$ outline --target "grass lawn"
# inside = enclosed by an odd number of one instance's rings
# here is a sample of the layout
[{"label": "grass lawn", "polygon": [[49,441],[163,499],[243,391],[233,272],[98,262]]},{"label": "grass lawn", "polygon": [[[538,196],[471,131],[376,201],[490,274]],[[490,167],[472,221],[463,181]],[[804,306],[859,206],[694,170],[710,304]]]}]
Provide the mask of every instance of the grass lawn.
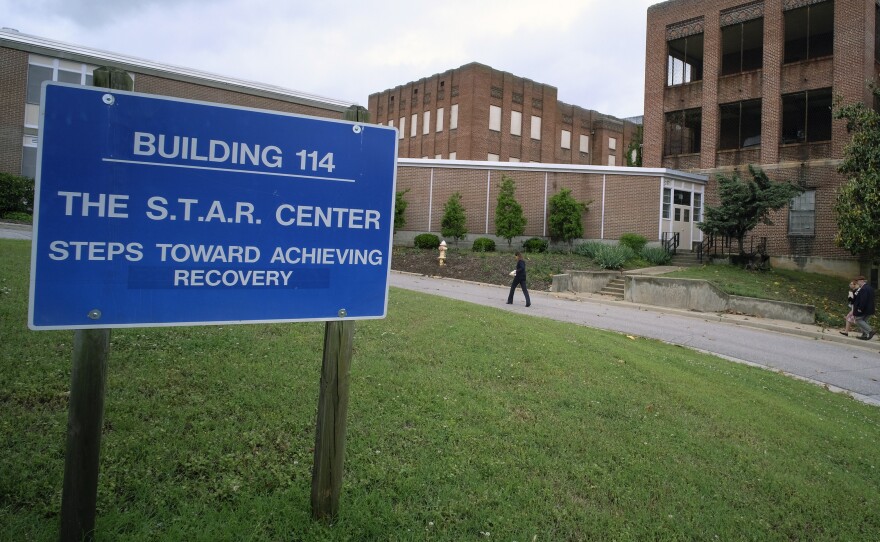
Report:
[{"label": "grass lawn", "polygon": [[702,279],[710,281],[727,293],[736,295],[806,304],[815,306],[817,323],[830,327],[844,327],[844,317],[849,310],[846,301],[849,280],[833,276],[780,269],[773,269],[766,271],[752,271],[729,265],[705,265],[671,273],[664,276],[672,277]]},{"label": "grass lawn", "polygon": [[[113,330],[110,355],[98,501],[98,539],[115,541],[180,540],[459,541],[676,540],[878,540],[880,530],[880,410],[802,382],[679,347],[392,288],[387,319],[356,323],[344,485],[338,521],[330,527],[310,520],[311,463],[324,325],[319,323]],[[29,241],[0,241],[0,540],[56,540],[59,519],[72,332],[26,330]]]}]

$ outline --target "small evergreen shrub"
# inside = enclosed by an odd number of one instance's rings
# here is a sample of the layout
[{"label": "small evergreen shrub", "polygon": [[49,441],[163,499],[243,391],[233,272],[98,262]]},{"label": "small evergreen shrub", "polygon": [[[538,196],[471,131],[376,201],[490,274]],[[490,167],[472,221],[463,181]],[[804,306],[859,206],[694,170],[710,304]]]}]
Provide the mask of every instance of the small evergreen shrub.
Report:
[{"label": "small evergreen shrub", "polygon": [[30,214],[23,212],[9,212],[4,214],[2,218],[8,220],[12,221],[25,223],[30,224],[34,221]]},{"label": "small evergreen shrub", "polygon": [[13,212],[29,213],[33,210],[34,200],[34,180],[29,178],[4,173],[0,173],[0,216],[4,216],[6,213]]},{"label": "small evergreen shrub", "polygon": [[607,245],[603,244],[595,252],[593,259],[598,266],[603,269],[621,269],[627,261],[637,256],[632,249],[625,245]]},{"label": "small evergreen shrub", "polygon": [[633,233],[625,233],[620,236],[619,243],[623,245],[630,247],[637,255],[644,248],[647,243],[647,239],[643,236]]},{"label": "small evergreen shrub", "polygon": [[667,265],[671,260],[671,255],[666,250],[661,247],[646,247],[648,246],[642,248],[640,255],[643,259],[654,265]]},{"label": "small evergreen shrub", "polygon": [[595,241],[591,241],[577,245],[575,249],[575,253],[584,256],[594,259],[596,252],[606,245],[603,243]]},{"label": "small evergreen shrub", "polygon": [[437,249],[440,244],[440,240],[438,236],[434,234],[426,233],[417,235],[414,239],[414,245],[416,248],[427,249]]},{"label": "small evergreen shrub", "polygon": [[523,248],[525,252],[530,253],[543,253],[547,252],[549,244],[546,240],[537,237],[533,237],[523,242]]},{"label": "small evergreen shrub", "polygon": [[483,237],[474,240],[472,247],[473,252],[494,252],[496,249],[496,243],[491,239]]}]

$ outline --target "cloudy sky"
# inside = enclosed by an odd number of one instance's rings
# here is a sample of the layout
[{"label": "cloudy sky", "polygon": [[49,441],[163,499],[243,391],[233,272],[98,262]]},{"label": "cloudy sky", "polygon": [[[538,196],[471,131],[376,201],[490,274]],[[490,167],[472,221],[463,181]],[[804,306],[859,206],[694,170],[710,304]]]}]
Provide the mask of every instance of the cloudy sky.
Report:
[{"label": "cloudy sky", "polygon": [[555,86],[561,101],[621,117],[641,115],[643,108],[646,9],[660,0],[445,0],[435,1],[363,0],[0,0],[0,25],[37,36],[179,66],[264,83],[365,105],[369,94],[477,61],[512,74]]}]

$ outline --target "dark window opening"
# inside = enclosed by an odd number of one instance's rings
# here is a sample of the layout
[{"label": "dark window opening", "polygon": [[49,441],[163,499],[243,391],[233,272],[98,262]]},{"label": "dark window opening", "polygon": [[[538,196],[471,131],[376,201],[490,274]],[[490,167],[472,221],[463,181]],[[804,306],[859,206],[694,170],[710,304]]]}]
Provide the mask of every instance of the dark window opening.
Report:
[{"label": "dark window opening", "polygon": [[816,194],[815,190],[806,190],[801,194],[792,199],[789,206],[789,235],[811,236],[815,235],[815,208]]},{"label": "dark window opening", "polygon": [[720,105],[720,133],[719,150],[759,147],[761,143],[761,100],[759,99]]},{"label": "dark window opening", "polygon": [[875,5],[875,37],[874,35],[875,43],[875,62],[880,62],[880,6]]},{"label": "dark window opening", "polygon": [[30,64],[28,67],[28,74],[27,87],[26,102],[30,104],[39,104],[41,95],[41,86],[44,81],[53,81],[53,68]]},{"label": "dark window opening", "polygon": [[729,26],[722,28],[722,63],[721,74],[726,75],[758,69],[762,68],[763,52],[763,19],[759,18],[742,23]]},{"label": "dark window opening", "polygon": [[784,15],[785,31],[784,62],[788,63],[817,58],[833,54],[834,5],[832,0],[786,11]]},{"label": "dark window opening", "polygon": [[676,205],[685,205],[690,206],[691,202],[691,192],[687,191],[675,190],[674,195],[673,203]]},{"label": "dark window opening", "polygon": [[699,153],[701,146],[701,108],[688,110],[671,112],[666,114],[665,125],[664,152],[665,156],[682,154]]},{"label": "dark window opening", "polygon": [[703,80],[703,33],[668,41],[667,80],[667,86],[673,86]]},{"label": "dark window opening", "polygon": [[831,139],[832,109],[832,92],[830,88],[796,93],[782,96],[782,144],[827,141]]}]

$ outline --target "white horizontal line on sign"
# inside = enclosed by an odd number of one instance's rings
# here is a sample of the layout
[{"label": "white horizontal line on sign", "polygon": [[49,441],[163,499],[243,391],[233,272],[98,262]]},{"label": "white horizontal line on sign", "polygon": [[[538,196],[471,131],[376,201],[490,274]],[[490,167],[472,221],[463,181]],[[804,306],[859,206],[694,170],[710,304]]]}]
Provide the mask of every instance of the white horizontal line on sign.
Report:
[{"label": "white horizontal line on sign", "polygon": [[284,173],[280,173],[260,171],[231,169],[178,164],[160,163],[141,161],[127,160],[107,158],[103,158],[101,161],[152,166],[157,166],[178,168],[193,169],[239,173],[266,175],[298,178],[328,181],[355,183],[355,179],[339,178],[335,178]]}]

